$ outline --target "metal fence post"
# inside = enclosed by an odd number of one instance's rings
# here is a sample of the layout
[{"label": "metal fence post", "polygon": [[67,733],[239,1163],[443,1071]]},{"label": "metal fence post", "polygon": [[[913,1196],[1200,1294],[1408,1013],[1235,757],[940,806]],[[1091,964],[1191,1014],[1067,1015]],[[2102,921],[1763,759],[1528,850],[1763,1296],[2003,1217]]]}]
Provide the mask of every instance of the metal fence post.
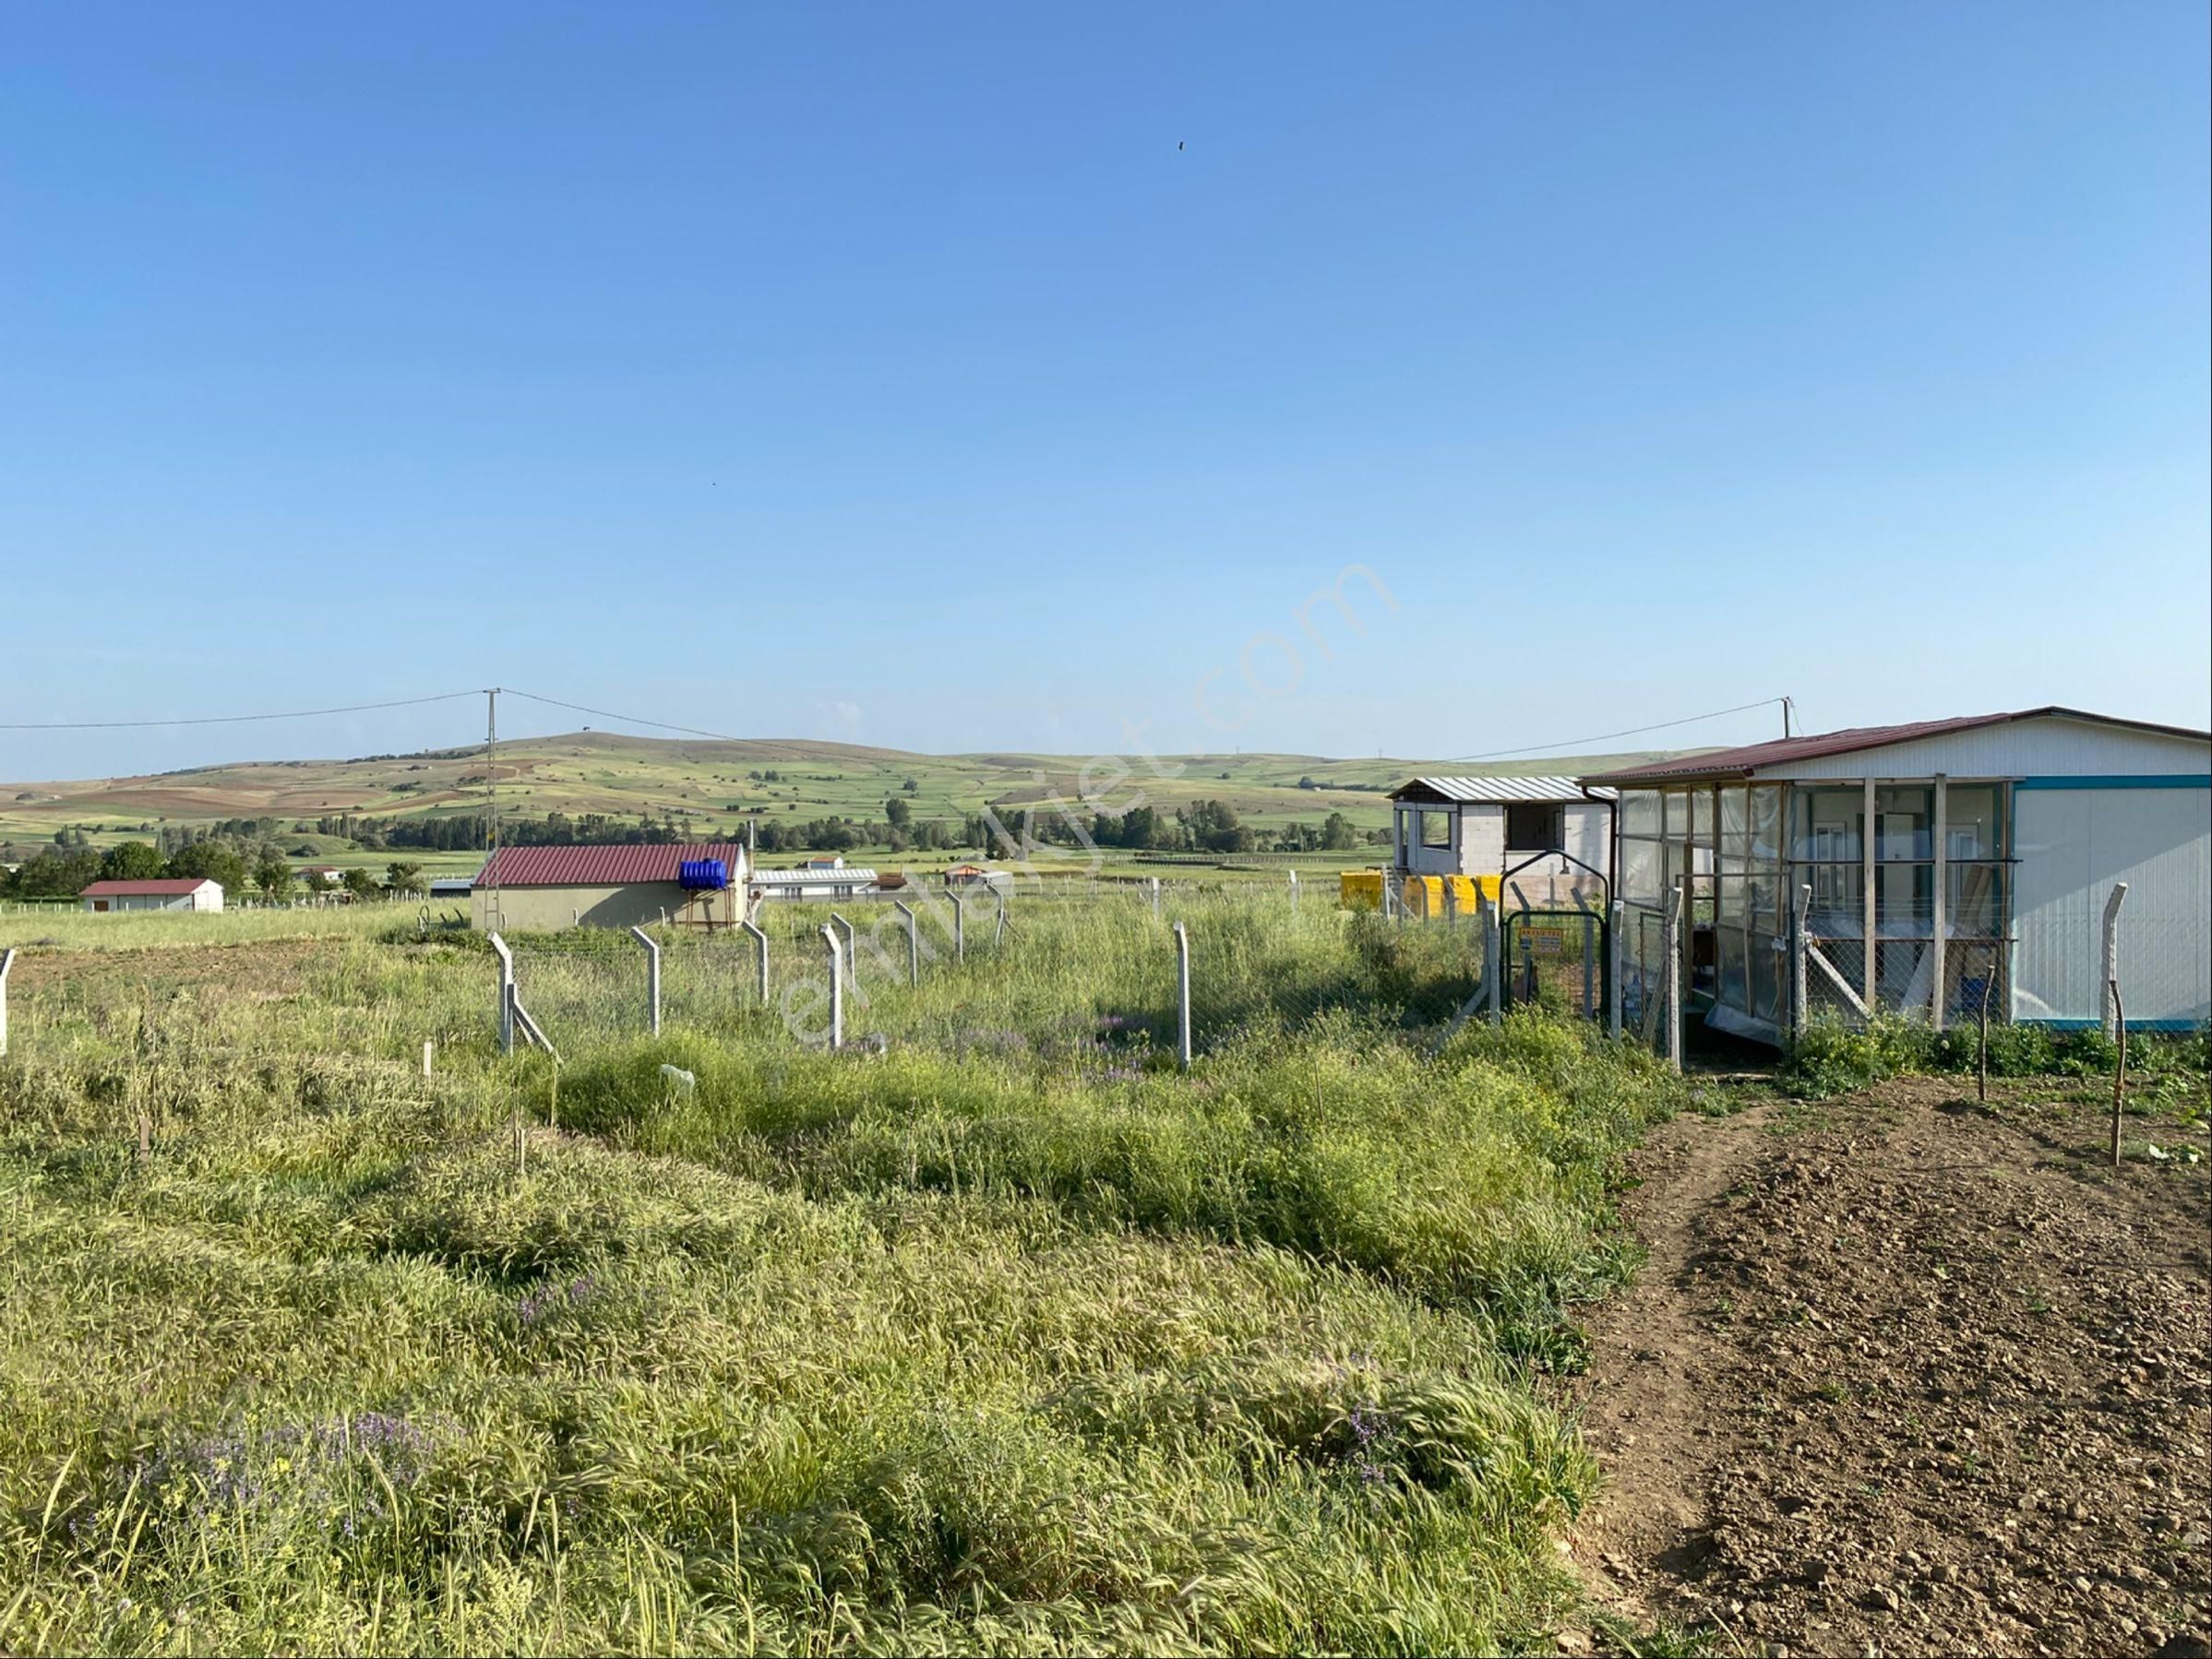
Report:
[{"label": "metal fence post", "polygon": [[848,981],[857,989],[857,952],[855,944],[855,930],[852,923],[840,913],[833,912],[830,913],[831,924],[842,930],[843,949],[842,960]]},{"label": "metal fence post", "polygon": [[830,1028],[829,1041],[831,1051],[840,1050],[843,1042],[844,971],[842,961],[842,950],[836,929],[825,924],[819,931],[828,947]]},{"label": "metal fence post", "polygon": [[1622,1034],[1623,1020],[1626,915],[1626,901],[1616,900],[1610,905],[1610,925],[1608,947],[1608,1020],[1609,1035],[1617,1039]]},{"label": "metal fence post", "polygon": [[1297,873],[1293,869],[1289,874],[1289,891],[1292,913],[1294,916],[1297,913],[1299,902],[1299,885]]},{"label": "metal fence post", "polygon": [[1484,980],[1489,1022],[1494,1025],[1501,1023],[1503,968],[1502,964],[1501,916],[1498,905],[1484,892],[1478,902],[1480,924],[1483,935]]},{"label": "metal fence post", "polygon": [[1160,877],[1154,876],[1150,878],[1151,900],[1152,907],[1155,920],[1159,919],[1161,913],[1162,886]]},{"label": "metal fence post", "polygon": [[893,906],[905,919],[908,946],[910,987],[919,987],[918,925],[916,913],[909,904],[903,901],[896,901]]},{"label": "metal fence post", "polygon": [[1595,913],[1584,909],[1583,922],[1583,988],[1581,1013],[1585,1020],[1597,1018],[1596,988],[1597,931]]},{"label": "metal fence post", "polygon": [[1450,877],[1443,877],[1444,910],[1448,929],[1455,930],[1458,918],[1459,906],[1455,889]]},{"label": "metal fence post", "polygon": [[1176,947],[1178,1009],[1178,1056],[1179,1068],[1188,1070],[1191,1064],[1191,1007],[1189,940],[1184,924],[1179,920],[1172,925]]},{"label": "metal fence post", "polygon": [[514,970],[511,951],[497,931],[488,934],[488,940],[496,953],[499,963],[498,994],[498,1029],[500,1050],[503,1055],[511,1055],[514,1047]]},{"label": "metal fence post", "polygon": [[1008,910],[1006,896],[1003,891],[997,891],[997,917],[994,937],[994,949],[1002,945],[1007,925]]},{"label": "metal fence post", "polygon": [[1791,1001],[1790,1013],[1793,1035],[1802,1035],[1809,1020],[1808,951],[1810,948],[1810,912],[1812,900],[1812,887],[1804,883],[1799,889],[1794,913],[1793,937],[1791,943]]},{"label": "metal fence post", "polygon": [[1673,1069],[1680,1072],[1682,1067],[1681,970],[1683,920],[1686,900],[1685,885],[1678,878],[1666,916],[1663,938],[1663,954],[1665,961],[1665,1037],[1668,1061]]},{"label": "metal fence post", "polygon": [[769,944],[766,933],[750,920],[744,920],[739,924],[753,938],[757,948],[759,989],[761,1002],[765,1007],[770,997]]},{"label": "metal fence post", "polygon": [[7,978],[17,955],[16,948],[8,948],[0,951],[0,1056],[5,1056],[7,1050]]},{"label": "metal fence post", "polygon": [[962,889],[955,888],[952,894],[954,912],[954,937],[956,960],[964,961],[964,908],[965,897]]},{"label": "metal fence post", "polygon": [[2114,884],[2104,909],[2102,929],[2101,980],[2104,989],[2101,1000],[2101,1024],[2107,1038],[2116,1034],[2119,967],[2119,915],[2129,886],[2124,881]]},{"label": "metal fence post", "polygon": [[656,941],[640,927],[633,926],[629,930],[632,936],[647,950],[647,983],[650,1033],[656,1038],[660,1035],[662,1028],[661,1007],[661,949]]}]

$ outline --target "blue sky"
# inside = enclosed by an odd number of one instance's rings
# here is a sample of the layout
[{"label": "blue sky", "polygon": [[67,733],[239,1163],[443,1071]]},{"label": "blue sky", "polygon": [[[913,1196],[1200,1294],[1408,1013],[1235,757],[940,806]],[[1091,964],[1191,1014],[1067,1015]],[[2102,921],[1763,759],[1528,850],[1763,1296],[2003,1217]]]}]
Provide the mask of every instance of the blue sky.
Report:
[{"label": "blue sky", "polygon": [[[13,7],[0,71],[0,719],[130,719],[352,703],[496,684],[743,735],[813,735],[936,750],[1255,748],[1448,757],[1572,738],[1790,692],[1810,729],[2053,702],[2200,725],[2212,717],[2207,26],[2200,3],[2122,6],[923,6]],[[279,726],[0,736],[0,778],[71,777],[243,757],[351,754],[466,740],[481,710],[461,703]],[[1347,567],[1363,634],[1300,604]],[[1685,730],[1676,741],[1755,739],[1776,727],[1764,710]],[[558,731],[574,718],[514,706],[502,729]]]}]

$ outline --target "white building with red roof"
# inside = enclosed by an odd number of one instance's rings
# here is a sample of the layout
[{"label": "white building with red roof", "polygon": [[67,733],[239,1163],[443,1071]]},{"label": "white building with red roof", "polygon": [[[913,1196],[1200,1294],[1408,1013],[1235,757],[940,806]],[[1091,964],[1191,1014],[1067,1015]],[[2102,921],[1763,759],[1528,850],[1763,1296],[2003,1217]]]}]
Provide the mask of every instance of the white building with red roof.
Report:
[{"label": "white building with red roof", "polygon": [[728,844],[629,844],[508,847],[496,850],[473,879],[469,897],[474,926],[503,932],[553,931],[576,926],[626,927],[667,920],[692,925],[735,926],[743,918],[743,891],[748,865],[743,846]]},{"label": "white building with red roof", "polygon": [[[1580,781],[1617,792],[1612,882],[1626,929],[1619,957],[1627,1015],[1648,1014],[1668,999],[1718,1030],[1767,1042],[1822,1014],[1861,1022],[1872,1012],[1945,1024],[1991,1017],[2063,1027],[2110,1024],[2120,1010],[2133,1028],[2199,1029],[2212,1017],[2212,733],[2054,707],[1799,736],[1651,762]],[[1680,918],[1681,960],[1671,966],[1663,954],[1669,912]],[[1805,983],[1794,984],[1794,944],[1807,943]]]},{"label": "white building with red roof", "polygon": [[102,913],[138,911],[221,912],[223,908],[223,889],[218,881],[197,877],[139,879],[102,879],[80,890],[80,901],[84,911]]}]

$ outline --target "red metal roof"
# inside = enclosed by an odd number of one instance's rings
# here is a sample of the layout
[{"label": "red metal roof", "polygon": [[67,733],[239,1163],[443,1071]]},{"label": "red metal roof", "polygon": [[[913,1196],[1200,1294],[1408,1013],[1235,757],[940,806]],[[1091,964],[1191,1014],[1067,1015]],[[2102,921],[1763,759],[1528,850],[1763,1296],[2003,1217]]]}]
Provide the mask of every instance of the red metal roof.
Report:
[{"label": "red metal roof", "polygon": [[2212,734],[2191,729],[2098,715],[2057,705],[2032,710],[1865,728],[1782,739],[1607,772],[1582,779],[1583,784],[1618,786],[1637,782],[1745,777],[1768,767],[2036,718],[2062,717],[2204,741]]},{"label": "red metal roof", "polygon": [[734,844],[695,845],[624,845],[514,846],[498,850],[473,880],[476,887],[614,886],[640,883],[676,883],[683,860],[722,859],[735,880],[742,865],[743,849]]},{"label": "red metal roof", "polygon": [[79,891],[79,897],[153,896],[180,896],[192,893],[204,886],[216,885],[209,877],[186,878],[105,879],[94,882]]}]

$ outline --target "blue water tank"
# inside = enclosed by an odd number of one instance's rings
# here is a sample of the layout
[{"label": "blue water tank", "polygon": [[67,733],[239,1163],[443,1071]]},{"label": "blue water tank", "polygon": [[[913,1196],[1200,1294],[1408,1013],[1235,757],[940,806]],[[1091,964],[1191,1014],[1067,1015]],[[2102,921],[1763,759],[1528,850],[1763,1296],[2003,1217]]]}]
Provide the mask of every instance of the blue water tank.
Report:
[{"label": "blue water tank", "polygon": [[680,860],[679,866],[679,886],[686,890],[719,890],[728,887],[729,879],[726,863],[720,859]]}]

